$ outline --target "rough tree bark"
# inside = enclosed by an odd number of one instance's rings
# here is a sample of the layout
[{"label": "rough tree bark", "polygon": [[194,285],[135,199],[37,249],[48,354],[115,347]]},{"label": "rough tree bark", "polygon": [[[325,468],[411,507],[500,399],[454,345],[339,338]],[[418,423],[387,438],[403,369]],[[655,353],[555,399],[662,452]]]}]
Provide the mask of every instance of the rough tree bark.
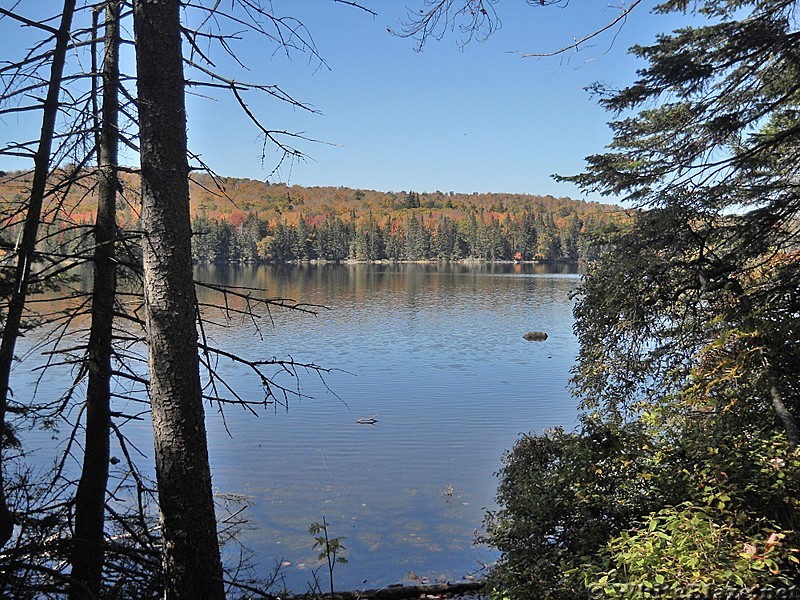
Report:
[{"label": "rough tree bark", "polygon": [[165,592],[168,599],[224,599],[224,591],[213,501],[199,369],[195,295],[192,271],[184,78],[182,60],[179,0],[135,0],[134,12],[142,181],[142,213],[145,307],[157,481],[164,543]]},{"label": "rough tree bark", "polygon": [[65,0],[59,27],[55,34],[56,40],[47,92],[43,107],[42,126],[37,150],[34,159],[34,174],[28,208],[21,241],[18,250],[13,289],[8,303],[0,347],[0,547],[4,546],[13,534],[14,519],[8,507],[5,487],[3,458],[5,442],[4,427],[9,391],[11,368],[27,295],[32,264],[34,257],[47,180],[49,172],[56,119],[59,107],[59,96],[66,54],[70,39],[70,32],[76,1]]},{"label": "rough tree bark", "polygon": [[84,455],[81,476],[75,498],[75,528],[71,560],[74,583],[69,591],[71,600],[98,597],[101,589],[104,552],[105,498],[109,473],[110,419],[110,386],[112,374],[111,350],[116,288],[116,263],[115,256],[118,149],[119,67],[119,0],[109,0],[105,7],[105,28],[102,70],[102,111],[98,150],[98,205],[95,226],[95,243],[90,337],[88,347],[88,377]]}]

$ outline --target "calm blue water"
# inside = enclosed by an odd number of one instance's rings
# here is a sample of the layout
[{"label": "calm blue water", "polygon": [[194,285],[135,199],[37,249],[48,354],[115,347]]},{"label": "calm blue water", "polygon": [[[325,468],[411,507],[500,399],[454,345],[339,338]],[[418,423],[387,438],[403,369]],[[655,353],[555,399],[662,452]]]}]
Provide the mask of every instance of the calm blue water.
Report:
[{"label": "calm blue water", "polygon": [[[311,568],[319,566],[308,530],[310,522],[328,520],[331,536],[343,536],[348,564],[336,566],[337,588],[374,587],[419,578],[455,580],[478,571],[495,557],[490,550],[472,545],[486,510],[492,506],[501,454],[523,433],[576,422],[576,404],[565,388],[577,348],[572,332],[570,292],[580,283],[574,272],[531,265],[334,265],[291,267],[202,267],[196,276],[203,281],[269,289],[269,295],[327,306],[314,316],[274,309],[274,324],[263,318],[260,335],[236,317],[228,328],[208,327],[208,333],[219,346],[258,360],[278,356],[338,370],[323,377],[301,371],[297,381],[279,372],[275,380],[305,395],[288,399],[288,409],[274,404],[253,415],[239,407],[227,406],[223,418],[216,407],[207,407],[213,482],[216,492],[243,494],[252,505],[246,513],[254,526],[242,536],[267,573],[280,560],[288,586],[296,591],[305,591]],[[224,360],[217,366],[246,400],[264,398],[260,384],[242,368]],[[132,426],[130,434],[151,463],[148,421]],[[521,335],[530,330],[546,331],[550,338],[544,343],[526,342]],[[39,397],[56,392],[54,379],[40,388]],[[357,425],[356,420],[376,416],[376,425]],[[47,452],[42,436],[30,438]],[[207,314],[212,321],[224,321],[216,312]]]}]

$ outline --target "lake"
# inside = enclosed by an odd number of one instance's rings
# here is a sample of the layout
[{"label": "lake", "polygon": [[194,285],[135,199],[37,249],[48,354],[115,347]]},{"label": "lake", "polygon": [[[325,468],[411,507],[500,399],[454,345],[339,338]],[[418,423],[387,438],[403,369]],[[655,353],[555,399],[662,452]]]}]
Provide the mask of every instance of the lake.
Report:
[{"label": "lake", "polygon": [[[302,397],[288,397],[288,408],[275,403],[252,413],[229,405],[222,416],[215,406],[207,406],[210,454],[215,492],[243,494],[251,505],[245,514],[254,526],[241,537],[268,573],[280,561],[288,588],[305,592],[311,569],[318,566],[309,524],[326,519],[331,536],[342,536],[348,563],[336,566],[336,588],[348,589],[418,581],[457,580],[480,571],[496,557],[491,550],[473,545],[486,510],[493,507],[500,458],[521,434],[556,426],[572,427],[576,421],[576,403],[566,388],[577,349],[569,296],[581,281],[573,268],[532,265],[357,264],[349,265],[257,266],[201,266],[195,274],[200,281],[267,289],[269,295],[327,307],[313,315],[273,309],[273,323],[263,319],[260,336],[247,321],[236,319],[226,328],[209,327],[208,332],[217,344],[252,359],[287,358],[335,369],[321,380],[315,373],[300,371],[297,382],[277,372],[277,381],[302,393]],[[264,397],[260,384],[240,367],[224,360],[217,366],[245,399],[258,400]],[[150,462],[149,422],[142,421],[129,433]],[[42,461],[53,449],[48,435],[32,433],[28,439]],[[57,393],[59,377],[54,371],[40,387],[39,397]],[[526,342],[522,336],[533,329],[549,334],[545,342]],[[18,366],[13,376],[30,384],[32,378]],[[375,417],[375,424],[357,424],[357,420]]]}]

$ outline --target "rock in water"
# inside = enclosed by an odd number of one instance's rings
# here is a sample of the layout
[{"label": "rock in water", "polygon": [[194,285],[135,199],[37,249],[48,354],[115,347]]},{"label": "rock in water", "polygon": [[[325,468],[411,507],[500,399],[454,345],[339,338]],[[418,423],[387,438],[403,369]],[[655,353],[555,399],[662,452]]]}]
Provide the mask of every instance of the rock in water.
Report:
[{"label": "rock in water", "polygon": [[528,341],[544,341],[548,338],[548,334],[545,332],[536,331],[532,331],[523,335],[523,338]]}]

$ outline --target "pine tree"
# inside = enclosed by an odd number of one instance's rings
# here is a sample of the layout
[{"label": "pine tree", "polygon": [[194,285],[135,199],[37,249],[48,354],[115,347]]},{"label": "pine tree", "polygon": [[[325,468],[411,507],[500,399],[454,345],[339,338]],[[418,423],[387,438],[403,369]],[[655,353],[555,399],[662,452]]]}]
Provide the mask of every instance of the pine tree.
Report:
[{"label": "pine tree", "polygon": [[[649,210],[636,219],[634,228],[615,241],[618,252],[629,260],[604,261],[603,273],[592,278],[582,305],[587,309],[601,299],[615,312],[639,315],[619,322],[630,324],[629,336],[613,346],[629,357],[650,352],[630,353],[631,343],[639,347],[643,339],[656,337],[659,355],[677,361],[679,356],[699,353],[706,344],[735,330],[755,334],[751,348],[760,359],[751,364],[755,398],[773,411],[793,447],[798,444],[796,417],[800,408],[800,383],[791,365],[796,358],[782,341],[790,330],[797,336],[797,291],[800,287],[797,216],[800,212],[800,115],[797,92],[800,80],[795,2],[708,0],[698,9],[711,23],[660,36],[652,46],[637,46],[632,51],[650,63],[632,86],[606,95],[602,103],[613,112],[639,109],[638,115],[614,121],[615,138],[607,154],[590,157],[588,172],[572,179],[590,190],[619,195]],[[633,268],[649,283],[615,292],[599,280],[615,281]],[[578,324],[586,329],[584,358],[590,354],[600,323],[583,319]],[[662,10],[685,8],[685,1],[664,2]]]}]

